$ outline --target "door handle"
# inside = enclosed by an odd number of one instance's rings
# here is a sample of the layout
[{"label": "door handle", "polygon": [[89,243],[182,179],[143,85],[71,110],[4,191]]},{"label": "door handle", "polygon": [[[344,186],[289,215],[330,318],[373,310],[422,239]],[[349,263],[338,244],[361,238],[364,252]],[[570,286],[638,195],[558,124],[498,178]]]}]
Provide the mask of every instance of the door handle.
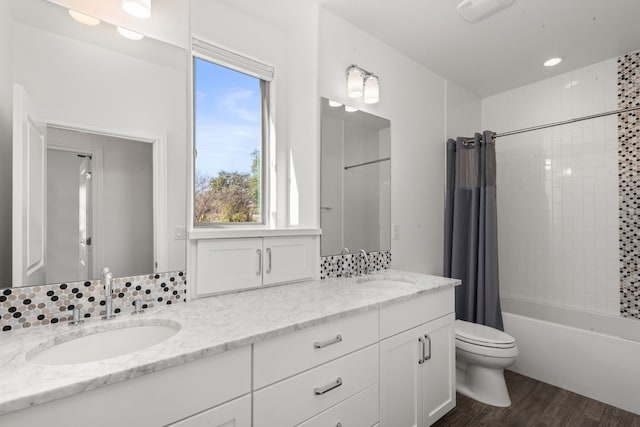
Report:
[{"label": "door handle", "polygon": [[258,267],[256,273],[257,276],[261,275],[262,271],[262,253],[261,249],[256,249],[256,251],[258,259]]},{"label": "door handle", "polygon": [[426,333],[424,337],[428,342],[428,354],[425,358],[425,362],[426,361],[430,360],[432,355],[431,346],[431,339],[429,335],[427,334]]},{"label": "door handle", "polygon": [[267,248],[266,250],[268,262],[267,260],[267,266],[266,273],[269,274],[271,273],[272,263],[272,255],[271,248]]},{"label": "door handle", "polygon": [[419,337],[418,340],[421,345],[422,356],[421,357],[418,361],[419,364],[423,364],[425,361],[425,342],[423,338],[424,337]]}]

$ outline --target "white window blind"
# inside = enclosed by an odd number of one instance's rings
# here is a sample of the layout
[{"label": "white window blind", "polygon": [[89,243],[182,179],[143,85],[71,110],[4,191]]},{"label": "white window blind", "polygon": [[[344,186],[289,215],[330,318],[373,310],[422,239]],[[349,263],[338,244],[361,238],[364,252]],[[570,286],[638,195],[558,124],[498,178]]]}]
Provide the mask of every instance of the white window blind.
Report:
[{"label": "white window blind", "polygon": [[219,64],[232,69],[269,82],[273,80],[274,72],[274,67],[236,53],[211,44],[194,37],[192,40],[192,50],[194,54],[199,54],[209,58]]}]

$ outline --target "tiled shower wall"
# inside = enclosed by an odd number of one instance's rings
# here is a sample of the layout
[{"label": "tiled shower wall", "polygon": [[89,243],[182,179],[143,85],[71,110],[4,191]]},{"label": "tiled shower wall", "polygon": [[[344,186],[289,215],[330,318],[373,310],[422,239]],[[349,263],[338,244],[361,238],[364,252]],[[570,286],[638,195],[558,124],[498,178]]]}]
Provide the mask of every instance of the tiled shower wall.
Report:
[{"label": "tiled shower wall", "polygon": [[[73,308],[80,308],[82,318],[98,317],[105,314],[104,285],[102,280],[87,281],[14,288],[0,289],[0,331],[5,331],[58,323],[71,320]],[[155,306],[186,302],[187,283],[185,271],[127,277],[113,278],[113,306],[115,313],[126,313],[132,311],[135,299],[141,299],[144,308],[151,308]]]},{"label": "tiled shower wall", "polygon": [[[638,155],[640,151],[640,110],[618,115],[619,147],[619,182],[620,274],[620,307],[622,316],[640,318],[640,267],[637,262],[640,257],[640,226],[637,221],[640,210],[640,159]],[[623,110],[632,107],[640,107],[640,50],[623,56],[618,59],[618,107]]]},{"label": "tiled shower wall", "polygon": [[[498,171],[497,180],[501,295],[505,297],[568,308],[613,314],[620,314],[620,287],[618,233],[618,131],[616,115],[500,138],[496,142]],[[617,57],[581,69],[487,98],[482,101],[482,128],[500,132],[529,127],[614,110],[618,107],[617,90]]]}]

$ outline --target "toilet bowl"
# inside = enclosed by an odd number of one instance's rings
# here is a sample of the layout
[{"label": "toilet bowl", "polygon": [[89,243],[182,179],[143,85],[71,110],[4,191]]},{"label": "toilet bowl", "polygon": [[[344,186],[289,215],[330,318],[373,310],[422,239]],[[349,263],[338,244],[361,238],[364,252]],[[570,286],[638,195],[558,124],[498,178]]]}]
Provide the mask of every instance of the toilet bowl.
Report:
[{"label": "toilet bowl", "polygon": [[513,364],[519,352],[514,338],[503,332],[490,327],[460,320],[455,320],[456,361],[456,388],[458,392],[473,399],[493,406],[506,407],[511,404],[503,373],[504,369]]}]

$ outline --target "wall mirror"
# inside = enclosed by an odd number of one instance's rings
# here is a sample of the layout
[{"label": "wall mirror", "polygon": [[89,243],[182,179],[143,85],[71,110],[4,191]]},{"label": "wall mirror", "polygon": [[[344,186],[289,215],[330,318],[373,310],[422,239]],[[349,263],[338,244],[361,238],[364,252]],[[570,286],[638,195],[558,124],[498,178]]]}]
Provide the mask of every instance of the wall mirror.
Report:
[{"label": "wall mirror", "polygon": [[0,243],[0,286],[19,286],[87,280],[102,277],[102,267],[108,267],[118,277],[184,269],[186,264],[186,243],[184,229],[186,218],[187,117],[188,57],[186,50],[141,34],[139,40],[124,39],[115,26],[103,21],[94,26],[80,24],[71,17],[68,10],[45,0],[9,0],[12,27],[2,30],[12,38],[12,52],[0,61],[10,68],[14,87],[12,141],[12,191],[0,193],[0,203],[13,205],[11,218],[1,218],[0,226],[12,228],[12,241]]},{"label": "wall mirror", "polygon": [[343,105],[331,106],[328,99],[322,98],[321,117],[321,229],[321,256],[341,254],[346,248],[352,253],[364,249],[368,251],[390,250],[390,169],[391,165],[390,148],[390,121],[362,111],[347,112]]}]

